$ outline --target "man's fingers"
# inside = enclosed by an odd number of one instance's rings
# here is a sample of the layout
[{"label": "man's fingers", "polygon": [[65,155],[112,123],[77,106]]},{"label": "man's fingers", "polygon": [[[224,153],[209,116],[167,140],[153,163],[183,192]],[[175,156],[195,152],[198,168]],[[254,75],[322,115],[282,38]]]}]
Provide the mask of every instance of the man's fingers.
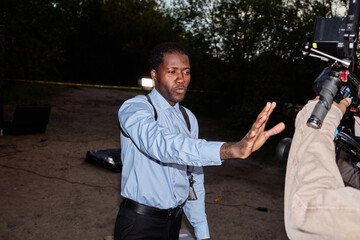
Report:
[{"label": "man's fingers", "polygon": [[259,122],[263,123],[265,119],[266,120],[267,120],[266,118],[271,114],[276,105],[273,101],[273,103],[267,102],[265,106],[260,113],[257,118],[255,123],[259,123]]},{"label": "man's fingers", "polygon": [[349,98],[344,98],[346,99],[342,99],[338,104],[336,104],[339,109],[341,110],[342,114],[345,114],[347,107],[349,107],[351,103],[351,99]]},{"label": "man's fingers", "polygon": [[[264,131],[267,122],[276,106],[276,102],[268,102],[258,116],[252,127],[245,137],[242,141],[245,140],[245,144],[242,149],[248,153],[249,153],[250,150],[250,153],[255,151],[261,147],[266,141],[269,137],[280,133],[281,132],[285,129],[285,124],[281,122],[282,123],[279,123],[271,129],[267,131]],[[250,154],[242,154],[247,157]]]},{"label": "man's fingers", "polygon": [[275,126],[266,132],[265,135],[266,139],[270,137],[271,136],[276,135],[282,132],[285,128],[285,124],[282,122],[279,123]]},{"label": "man's fingers", "polygon": [[268,120],[271,114],[275,108],[276,107],[276,103],[275,102],[269,103],[271,102],[267,102],[267,103],[261,112],[258,116],[254,124],[253,125],[252,130],[254,129],[258,129],[265,125]]},{"label": "man's fingers", "polygon": [[265,106],[259,114],[258,114],[257,118],[256,122],[257,121],[263,117],[263,116],[268,115],[266,114],[270,111],[271,105],[268,101]]},{"label": "man's fingers", "polygon": [[250,132],[251,132],[250,136],[253,136],[251,135],[256,134],[256,130],[257,131],[262,127],[264,126],[264,123],[266,123],[267,119],[268,118],[266,114],[264,114],[261,116],[259,115],[257,119],[254,124],[253,124],[251,129]]},{"label": "man's fingers", "polygon": [[258,116],[251,129],[248,133],[248,138],[252,138],[256,136],[260,129],[263,130],[264,130],[266,124],[271,114],[276,106],[276,104],[275,102],[269,103],[271,102],[267,102],[267,103],[261,112]]},{"label": "man's fingers", "polygon": [[259,113],[259,118],[263,117],[265,115],[268,119],[269,117],[272,113],[276,106],[276,103],[274,102],[267,102],[266,106],[264,108],[260,114]]},{"label": "man's fingers", "polygon": [[273,101],[270,105],[270,111],[269,109],[267,116],[268,114],[268,117],[271,115],[276,106],[276,103],[274,102]]},{"label": "man's fingers", "polygon": [[346,108],[349,107],[352,101],[350,98],[346,98],[342,100],[341,99],[340,104],[344,104],[344,105]]}]

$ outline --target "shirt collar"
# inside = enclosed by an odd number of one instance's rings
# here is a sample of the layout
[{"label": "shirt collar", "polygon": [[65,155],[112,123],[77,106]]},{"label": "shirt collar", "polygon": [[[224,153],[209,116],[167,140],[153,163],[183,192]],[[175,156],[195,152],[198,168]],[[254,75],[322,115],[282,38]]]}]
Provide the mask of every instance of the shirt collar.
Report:
[{"label": "shirt collar", "polygon": [[149,94],[149,95],[151,99],[153,104],[158,108],[162,110],[165,110],[171,108],[176,108],[174,109],[179,110],[179,104],[178,102],[172,107],[162,95],[154,88],[153,89]]}]

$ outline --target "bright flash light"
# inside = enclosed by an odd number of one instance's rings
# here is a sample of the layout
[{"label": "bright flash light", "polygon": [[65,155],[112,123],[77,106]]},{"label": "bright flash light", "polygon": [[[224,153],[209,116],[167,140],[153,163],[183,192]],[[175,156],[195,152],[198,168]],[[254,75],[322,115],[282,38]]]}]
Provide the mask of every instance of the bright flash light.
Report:
[{"label": "bright flash light", "polygon": [[154,87],[154,83],[153,79],[149,78],[141,78],[141,86],[144,88],[152,88]]}]

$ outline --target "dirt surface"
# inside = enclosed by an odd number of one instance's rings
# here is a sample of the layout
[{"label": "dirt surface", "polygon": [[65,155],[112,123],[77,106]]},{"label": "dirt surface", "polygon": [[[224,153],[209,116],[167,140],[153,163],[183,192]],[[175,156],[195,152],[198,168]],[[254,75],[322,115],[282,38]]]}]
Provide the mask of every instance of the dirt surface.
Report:
[{"label": "dirt surface", "polygon": [[[86,151],[119,148],[119,132],[116,112],[123,101],[137,94],[113,89],[77,88],[68,88],[59,96],[49,101],[51,113],[45,134],[23,135],[5,135],[0,137],[0,240],[38,239],[37,240],[76,239],[101,240],[105,237],[113,234],[114,221],[121,201],[120,192],[120,173],[113,172],[94,164],[85,161]],[[243,161],[233,160],[225,161],[221,167],[205,167],[206,208],[212,239],[287,239],[284,228],[283,213],[284,168],[262,164],[261,160],[254,157]],[[199,116],[200,135],[210,140],[226,140],[226,130]],[[184,219],[183,228],[193,231],[188,222]]]}]

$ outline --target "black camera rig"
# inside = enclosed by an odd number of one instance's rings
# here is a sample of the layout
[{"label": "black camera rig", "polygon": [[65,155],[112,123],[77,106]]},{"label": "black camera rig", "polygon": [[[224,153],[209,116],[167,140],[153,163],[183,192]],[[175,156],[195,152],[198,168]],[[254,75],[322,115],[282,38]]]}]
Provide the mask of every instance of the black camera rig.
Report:
[{"label": "black camera rig", "polygon": [[304,43],[302,49],[302,56],[309,56],[319,58],[329,63],[329,67],[324,70],[314,82],[314,89],[320,98],[307,122],[308,126],[316,129],[321,128],[322,123],[331,106],[333,101],[339,102],[343,97],[351,97],[356,105],[358,101],[358,92],[359,80],[354,74],[357,58],[356,53],[358,41],[359,27],[359,17],[360,7],[359,0],[350,0],[349,5],[348,16],[344,18],[317,18],[315,22],[312,44],[308,43]]},{"label": "black camera rig", "polygon": [[[360,79],[354,74],[357,63],[357,57],[356,52],[358,43],[359,27],[360,0],[350,0],[348,12],[347,16],[343,18],[318,18],[316,19],[311,43],[307,42],[302,45],[300,60],[308,56],[318,58],[328,63],[328,67],[325,68],[315,80],[313,86],[315,92],[320,98],[307,122],[307,126],[317,129],[321,128],[323,121],[331,106],[333,101],[340,102],[341,99],[348,97],[352,98],[352,103],[345,114],[343,120],[355,115],[360,116],[359,89]],[[360,138],[353,137],[352,131],[340,124],[337,135],[334,139],[337,153],[341,149],[354,156],[359,154],[360,148]],[[291,142],[291,138],[286,138],[279,143],[277,149],[277,157],[286,161]],[[356,156],[356,158],[360,161],[360,157]]]}]

